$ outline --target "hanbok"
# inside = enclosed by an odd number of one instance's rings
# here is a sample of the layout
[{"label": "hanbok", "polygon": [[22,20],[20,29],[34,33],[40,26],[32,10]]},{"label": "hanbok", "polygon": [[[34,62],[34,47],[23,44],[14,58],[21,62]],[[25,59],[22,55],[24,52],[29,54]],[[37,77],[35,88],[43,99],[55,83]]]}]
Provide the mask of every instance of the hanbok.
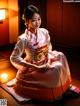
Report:
[{"label": "hanbok", "polygon": [[[67,60],[65,56],[62,52],[57,51],[53,50],[52,52],[52,46],[50,40],[49,31],[43,28],[38,28],[37,31],[37,36],[33,33],[29,31],[28,32],[27,28],[23,34],[19,36],[18,42],[17,42],[13,51],[10,57],[10,60],[14,67],[15,67],[19,70],[18,71],[16,75],[16,80],[14,86],[15,91],[19,94],[24,97],[28,97],[33,99],[44,100],[54,100],[58,97],[60,96],[68,89],[71,82],[71,77],[69,68]],[[25,72],[21,71],[21,67],[27,65],[29,62],[30,64],[40,66],[48,63],[51,67],[49,68],[38,70],[38,68],[31,67],[27,67],[27,69]],[[25,54],[24,59],[22,56],[24,52]]]}]

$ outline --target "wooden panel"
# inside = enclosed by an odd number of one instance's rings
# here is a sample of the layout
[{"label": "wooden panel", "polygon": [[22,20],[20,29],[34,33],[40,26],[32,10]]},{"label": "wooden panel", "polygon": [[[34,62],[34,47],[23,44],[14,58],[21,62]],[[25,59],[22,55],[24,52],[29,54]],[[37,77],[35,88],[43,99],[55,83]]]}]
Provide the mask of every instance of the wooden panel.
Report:
[{"label": "wooden panel", "polygon": [[47,0],[47,26],[50,32],[52,44],[54,45],[54,43],[60,41],[61,40],[62,32],[62,5],[61,7],[62,3],[60,0]]},{"label": "wooden panel", "polygon": [[0,0],[0,8],[6,8],[7,9],[7,13],[8,15],[7,19],[4,20],[3,23],[0,23],[0,46],[10,45],[8,44],[13,43],[17,41],[18,33],[18,0]]},{"label": "wooden panel", "polygon": [[[1,23],[0,24],[0,46],[5,45],[9,43],[9,22],[7,18],[6,20],[5,20]],[[5,1],[1,0],[0,1],[0,8],[7,8],[8,6],[8,0],[3,0]]]},{"label": "wooden panel", "polygon": [[75,47],[80,48],[80,3],[63,3],[62,0],[47,0],[47,26],[51,33],[52,43],[54,46],[54,43],[62,46],[73,48]]},{"label": "wooden panel", "polygon": [[63,41],[67,44],[73,47],[80,47],[80,3],[64,3],[63,6]]}]

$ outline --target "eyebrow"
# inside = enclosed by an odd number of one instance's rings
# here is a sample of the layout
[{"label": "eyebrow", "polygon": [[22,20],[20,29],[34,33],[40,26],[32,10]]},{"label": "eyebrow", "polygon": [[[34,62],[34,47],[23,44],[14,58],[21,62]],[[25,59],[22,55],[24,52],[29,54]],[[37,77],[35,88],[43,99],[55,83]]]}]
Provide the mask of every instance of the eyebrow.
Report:
[{"label": "eyebrow", "polygon": [[[31,18],[34,19],[38,19],[36,18]],[[38,18],[40,18],[39,16]]]}]

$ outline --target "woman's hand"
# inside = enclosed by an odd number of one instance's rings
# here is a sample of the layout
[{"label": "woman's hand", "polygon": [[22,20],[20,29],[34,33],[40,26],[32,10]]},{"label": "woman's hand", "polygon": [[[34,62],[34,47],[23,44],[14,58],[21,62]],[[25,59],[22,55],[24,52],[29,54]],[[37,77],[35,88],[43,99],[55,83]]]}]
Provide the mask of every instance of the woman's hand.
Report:
[{"label": "woman's hand", "polygon": [[41,65],[40,66],[33,64],[29,66],[30,65],[23,66],[20,68],[20,72],[24,74],[27,73],[28,69],[31,68],[34,70],[39,70],[37,71],[43,72],[48,71],[46,70],[50,68],[49,63]]},{"label": "woman's hand", "polygon": [[37,66],[37,70],[41,72],[43,72],[47,71],[47,64],[45,64],[43,65]]},{"label": "woman's hand", "polygon": [[39,69],[45,69],[47,64],[43,64],[43,65],[38,66]]},{"label": "woman's hand", "polygon": [[28,68],[28,66],[21,66],[20,71],[20,72],[25,74],[27,72]]}]

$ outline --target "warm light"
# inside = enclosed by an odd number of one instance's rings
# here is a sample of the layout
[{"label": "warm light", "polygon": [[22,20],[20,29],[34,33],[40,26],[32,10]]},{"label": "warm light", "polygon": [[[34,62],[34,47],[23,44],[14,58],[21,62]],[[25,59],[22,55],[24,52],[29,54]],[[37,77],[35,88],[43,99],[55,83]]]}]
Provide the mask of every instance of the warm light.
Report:
[{"label": "warm light", "polygon": [[0,9],[0,20],[4,20],[6,17],[6,10],[4,9]]},{"label": "warm light", "polygon": [[3,75],[2,73],[0,77],[1,79],[1,83],[7,82],[8,80],[8,74],[7,73],[3,73]]},{"label": "warm light", "polygon": [[2,78],[6,79],[8,76],[8,74],[4,73],[2,75],[1,73],[1,78]]}]

